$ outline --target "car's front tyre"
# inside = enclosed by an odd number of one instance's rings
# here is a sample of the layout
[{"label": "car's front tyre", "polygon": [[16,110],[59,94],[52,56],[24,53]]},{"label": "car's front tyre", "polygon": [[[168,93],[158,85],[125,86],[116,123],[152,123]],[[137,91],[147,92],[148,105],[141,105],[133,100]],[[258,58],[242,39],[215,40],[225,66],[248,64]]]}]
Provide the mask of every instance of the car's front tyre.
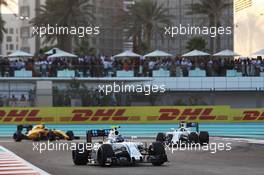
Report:
[{"label": "car's front tyre", "polygon": [[85,144],[77,144],[76,149],[77,150],[73,150],[72,153],[72,158],[75,165],[87,165],[88,161],[89,152],[88,151],[84,145]]},{"label": "car's front tyre", "polygon": [[20,132],[16,132],[13,134],[13,138],[15,142],[21,142],[23,138],[23,134]]},{"label": "car's front tyre", "polygon": [[[112,146],[109,144],[102,144],[104,145],[100,145],[102,146],[98,149],[97,160],[99,164],[99,165],[103,167],[107,165],[108,161],[107,163],[108,159],[112,159],[114,156],[114,152]],[[111,165],[111,161],[109,165],[110,167]]]},{"label": "car's front tyre", "polygon": [[153,166],[160,166],[164,164],[166,161],[167,163],[167,157],[166,152],[164,146],[161,142],[154,142],[150,145],[149,149],[150,161],[151,162]]}]

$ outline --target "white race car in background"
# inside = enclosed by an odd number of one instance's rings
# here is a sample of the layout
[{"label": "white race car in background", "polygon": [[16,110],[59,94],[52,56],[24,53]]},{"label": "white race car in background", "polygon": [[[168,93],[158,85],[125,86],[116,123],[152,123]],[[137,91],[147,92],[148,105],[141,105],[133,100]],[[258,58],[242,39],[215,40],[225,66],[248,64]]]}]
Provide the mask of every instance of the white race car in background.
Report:
[{"label": "white race car in background", "polygon": [[[123,165],[132,165],[136,163],[151,163],[155,166],[160,166],[166,162],[167,162],[167,157],[164,146],[161,142],[154,142],[148,147],[142,143],[138,142],[133,142],[125,141],[123,137],[120,135],[117,127],[112,129],[96,130],[89,130],[86,135],[87,143],[92,143],[92,137],[103,137],[103,141],[95,143],[92,145],[91,149],[87,150],[80,147],[81,145],[77,146],[78,149],[73,151],[72,154],[73,161],[75,165],[99,164],[100,166]],[[107,137],[106,141],[104,141],[104,137]]]},{"label": "white race car in background", "polygon": [[[181,126],[177,129],[172,128],[172,130],[168,132],[164,133],[158,133],[156,139],[156,141],[172,145],[176,144],[187,143],[196,143],[194,144],[200,143],[201,145],[208,144],[209,144],[209,133],[206,131],[199,131],[199,127],[198,123],[190,123],[182,122],[178,125]],[[192,129],[194,126],[196,129],[194,132]]]}]

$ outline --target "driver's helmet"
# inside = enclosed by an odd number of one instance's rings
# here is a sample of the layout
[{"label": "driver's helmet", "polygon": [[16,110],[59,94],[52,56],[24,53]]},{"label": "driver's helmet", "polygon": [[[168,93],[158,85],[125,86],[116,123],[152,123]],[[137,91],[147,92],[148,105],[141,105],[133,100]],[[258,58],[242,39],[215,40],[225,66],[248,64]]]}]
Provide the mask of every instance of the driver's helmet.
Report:
[{"label": "driver's helmet", "polygon": [[115,139],[116,142],[121,143],[119,142],[124,142],[124,138],[120,135],[118,135]]},{"label": "driver's helmet", "polygon": [[180,131],[182,131],[182,132],[186,130],[183,128],[181,128]]}]

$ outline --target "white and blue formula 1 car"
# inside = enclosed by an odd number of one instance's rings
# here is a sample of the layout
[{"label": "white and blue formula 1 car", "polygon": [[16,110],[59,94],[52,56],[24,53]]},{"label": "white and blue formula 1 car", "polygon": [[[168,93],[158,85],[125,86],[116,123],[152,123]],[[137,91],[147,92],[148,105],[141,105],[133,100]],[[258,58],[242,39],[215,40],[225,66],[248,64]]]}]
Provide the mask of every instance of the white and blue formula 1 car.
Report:
[{"label": "white and blue formula 1 car", "polygon": [[[137,163],[151,163],[155,166],[160,166],[167,162],[167,157],[164,146],[161,142],[153,142],[149,147],[145,146],[142,142],[125,141],[123,137],[119,134],[118,127],[110,129],[98,130],[91,130],[87,131],[86,136],[87,143],[92,143],[92,138],[97,137],[103,137],[102,141],[94,143],[89,150],[86,149],[84,150],[78,146],[77,147],[78,149],[73,151],[72,154],[73,161],[75,165],[80,165],[95,164],[99,165],[103,167],[105,166],[118,165],[134,165]],[[108,137],[105,141],[104,137]]]},{"label": "white and blue formula 1 car", "polygon": [[[209,133],[206,131],[199,131],[199,124],[197,123],[190,123],[182,122],[179,124],[179,128],[177,129],[172,128],[171,131],[164,133],[158,133],[155,140],[163,143],[172,145],[186,143],[192,143],[204,145],[205,144],[209,144]],[[197,129],[194,131],[191,129],[195,127]]]}]

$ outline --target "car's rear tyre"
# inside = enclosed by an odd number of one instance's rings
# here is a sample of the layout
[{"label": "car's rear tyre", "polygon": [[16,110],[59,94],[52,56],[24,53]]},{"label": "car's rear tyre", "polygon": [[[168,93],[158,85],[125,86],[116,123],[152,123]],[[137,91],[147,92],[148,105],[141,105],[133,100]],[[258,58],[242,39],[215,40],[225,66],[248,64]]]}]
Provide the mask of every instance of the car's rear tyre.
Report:
[{"label": "car's rear tyre", "polygon": [[47,135],[49,141],[55,141],[56,139],[56,135],[53,133],[55,132],[49,131]]},{"label": "car's rear tyre", "polygon": [[38,133],[38,137],[37,135],[33,140],[33,141],[38,142],[38,141],[47,140],[47,136],[46,138],[42,133]]},{"label": "car's rear tyre", "polygon": [[195,144],[199,142],[199,135],[195,132],[191,132],[189,136],[189,139],[191,143],[195,143]]},{"label": "car's rear tyre", "polygon": [[13,138],[15,142],[21,142],[23,138],[23,134],[20,132],[16,132],[13,134]]},{"label": "car's rear tyre", "polygon": [[72,153],[72,158],[75,165],[87,165],[88,161],[88,158],[89,154],[88,150],[84,149],[87,148],[83,145],[85,144],[79,144],[76,146],[76,150],[73,150]]},{"label": "car's rear tyre", "polygon": [[164,142],[166,139],[166,135],[163,133],[158,133],[156,137],[156,141],[160,142]]},{"label": "car's rear tyre", "polygon": [[161,142],[154,142],[150,145],[149,150],[150,157],[151,156],[155,157],[155,159],[151,160],[152,165],[155,166],[160,166],[164,164],[164,162],[168,161],[167,160],[167,157],[166,152],[164,146]]},{"label": "car's rear tyre", "polygon": [[209,133],[206,131],[201,131],[199,135],[199,141],[201,145],[208,144],[209,144]]},{"label": "car's rear tyre", "polygon": [[[99,165],[103,167],[106,166],[107,160],[109,158],[113,158],[114,156],[114,152],[112,146],[109,144],[103,144],[98,150],[97,160],[98,160]],[[111,167],[111,164],[110,165]]]},{"label": "car's rear tyre", "polygon": [[71,131],[67,131],[66,134],[69,138],[68,140],[74,140],[74,135],[73,131],[69,130]]}]

